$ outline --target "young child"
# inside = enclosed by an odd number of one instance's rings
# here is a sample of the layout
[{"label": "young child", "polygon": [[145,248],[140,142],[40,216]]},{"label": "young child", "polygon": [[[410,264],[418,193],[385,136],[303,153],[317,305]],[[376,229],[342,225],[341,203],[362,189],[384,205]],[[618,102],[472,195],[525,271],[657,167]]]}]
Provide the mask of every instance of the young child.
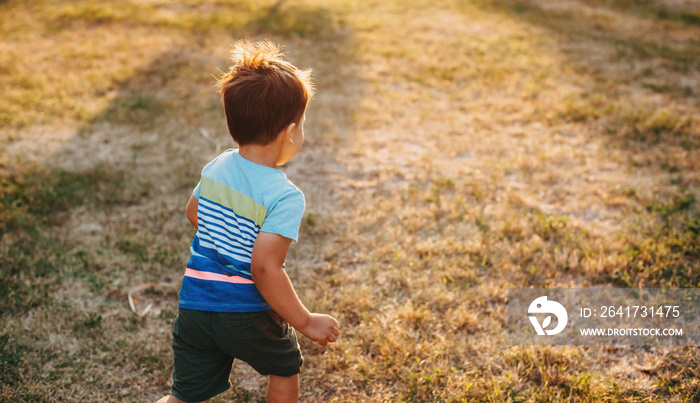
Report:
[{"label": "young child", "polygon": [[243,360],[269,379],[266,397],[268,402],[293,402],[298,400],[300,370],[303,360],[294,328],[321,346],[337,340],[339,324],[333,317],[309,312],[299,299],[284,269],[285,258],[291,242],[296,241],[305,205],[303,194],[277,167],[287,162],[298,152],[304,141],[303,127],[306,107],[313,93],[309,71],[301,71],[283,59],[277,47],[268,41],[252,44],[241,40],[232,49],[233,67],[219,81],[229,132],[240,149],[225,151],[203,168],[200,181],[186,205],[186,217],[198,229],[191,245],[191,257],[187,264],[179,295],[179,312],[173,327],[174,362],[172,395],[161,398],[158,403],[206,401],[230,388],[229,376],[235,358]]}]

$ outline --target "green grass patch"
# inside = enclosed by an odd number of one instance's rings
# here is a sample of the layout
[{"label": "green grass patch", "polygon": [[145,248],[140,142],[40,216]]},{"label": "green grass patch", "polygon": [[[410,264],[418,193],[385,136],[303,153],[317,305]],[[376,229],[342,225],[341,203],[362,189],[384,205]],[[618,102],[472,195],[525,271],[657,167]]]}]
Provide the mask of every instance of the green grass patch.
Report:
[{"label": "green grass patch", "polygon": [[21,378],[21,373],[19,367],[22,357],[27,349],[26,346],[22,345],[14,335],[10,334],[2,334],[0,337],[0,384],[14,386],[16,387]]},{"label": "green grass patch", "polygon": [[19,311],[25,311],[45,303],[50,300],[52,291],[60,284],[59,269],[66,262],[65,257],[60,251],[63,244],[55,239],[47,237],[37,231],[33,231],[27,235],[18,237],[11,241],[0,240],[0,255],[4,261],[0,269],[0,313],[4,314]]},{"label": "green grass patch", "polygon": [[138,14],[138,10],[132,5],[126,2],[120,7],[115,7],[109,4],[89,3],[76,2],[75,4],[66,4],[62,6],[53,19],[50,26],[57,30],[61,29],[65,29],[78,22],[94,25],[106,24],[135,18]]},{"label": "green grass patch", "polygon": [[582,358],[574,349],[544,347],[540,348],[524,347],[513,349],[507,353],[506,358],[511,367],[517,368],[518,378],[532,385],[537,394],[557,396],[557,400],[566,401],[575,400],[585,397],[591,397],[591,377],[582,364]]},{"label": "green grass patch", "polygon": [[685,23],[689,25],[700,25],[700,11],[696,10],[692,10],[694,11],[683,11],[679,13],[679,19]]},{"label": "green grass patch", "polygon": [[691,87],[684,85],[672,84],[661,82],[657,82],[649,80],[642,80],[641,83],[642,86],[651,90],[657,93],[668,94],[674,97],[687,98],[691,97],[695,94]]},{"label": "green grass patch", "polygon": [[[133,183],[124,171],[99,165],[90,169],[75,172],[63,169],[53,170],[37,164],[30,164],[23,168],[14,167],[5,171],[0,180],[0,253],[3,263],[0,267],[0,313],[31,309],[50,300],[52,291],[63,282],[63,273],[72,266],[88,272],[99,268],[82,249],[74,254],[65,253],[71,248],[63,240],[50,234],[45,228],[60,224],[67,217],[64,213],[72,208],[83,205],[99,208],[106,208],[133,203],[139,200],[145,193],[138,183]],[[93,287],[100,287],[96,282]]]},{"label": "green grass patch", "polygon": [[689,150],[693,149],[700,144],[700,138],[696,118],[689,114],[683,114],[670,108],[635,104],[613,95],[609,96],[599,92],[568,96],[560,109],[559,116],[565,121],[583,123],[601,122],[606,131],[612,138],[622,140],[651,145],[662,144],[679,146]]},{"label": "green grass patch", "polygon": [[623,60],[649,60],[658,58],[666,60],[671,68],[680,72],[688,72],[697,67],[699,49],[697,45],[693,46],[691,45],[683,47],[636,38],[630,37],[614,37],[611,42],[617,46],[617,57]]},{"label": "green grass patch", "polygon": [[631,107],[623,107],[607,122],[606,127],[607,132],[618,138],[650,144],[658,144],[662,143],[678,145],[688,150],[697,147],[700,140],[697,129],[697,124],[693,116],[687,115],[682,115],[675,111],[667,108],[650,109],[646,108],[637,108]]},{"label": "green grass patch", "polygon": [[152,127],[155,121],[165,110],[163,103],[151,94],[128,93],[121,99],[116,100],[111,105],[98,120],[102,119],[113,124],[124,125],[136,125],[144,127]]},{"label": "green grass patch", "polygon": [[661,0],[582,0],[583,2],[592,6],[609,8],[609,9],[633,14],[644,18],[658,20],[679,21],[689,25],[700,25],[700,12],[683,6],[677,7],[669,6],[668,2]]},{"label": "green grass patch", "polygon": [[562,114],[565,119],[575,122],[589,122],[606,117],[616,112],[617,108],[608,98],[606,94],[598,92],[586,93],[579,95],[571,95],[567,96]]},{"label": "green grass patch", "polygon": [[132,195],[127,188],[127,177],[124,171],[100,165],[83,171],[71,171],[63,169],[53,170],[48,167],[33,163],[25,167],[9,167],[0,178],[0,233],[20,229],[30,229],[42,224],[54,224],[60,221],[61,213],[73,207],[89,203],[101,207],[106,207],[133,202],[142,195],[137,193]]},{"label": "green grass patch", "polygon": [[286,4],[284,1],[277,2],[263,14],[249,24],[250,27],[258,31],[286,37],[294,36],[305,37],[312,37],[318,39],[324,38],[326,41],[336,34],[339,24],[329,9],[318,6],[313,6],[306,4]]},{"label": "green grass patch", "polygon": [[646,286],[677,287],[700,287],[700,247],[699,243],[700,225],[700,215],[697,208],[697,202],[693,194],[682,192],[674,195],[670,200],[653,200],[647,204],[647,209],[652,215],[652,221],[639,227],[640,237],[631,238],[624,252],[627,256],[628,263],[623,267],[609,274],[610,281],[626,287],[632,287],[642,283]]}]

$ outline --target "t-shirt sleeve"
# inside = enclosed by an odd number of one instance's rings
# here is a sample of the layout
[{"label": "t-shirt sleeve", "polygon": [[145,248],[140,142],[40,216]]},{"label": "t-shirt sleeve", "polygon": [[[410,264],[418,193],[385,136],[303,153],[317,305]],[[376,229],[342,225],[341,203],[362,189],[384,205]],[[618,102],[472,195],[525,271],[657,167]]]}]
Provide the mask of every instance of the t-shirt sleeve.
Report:
[{"label": "t-shirt sleeve", "polygon": [[199,200],[200,199],[201,181],[200,181],[193,190],[193,192],[192,193],[195,198],[195,199]]},{"label": "t-shirt sleeve", "polygon": [[[228,149],[223,153],[217,156],[211,161],[202,168],[201,174],[200,178],[205,176],[210,177],[208,173],[211,169],[215,169],[216,165],[222,158],[231,154],[232,149]],[[200,197],[201,183],[201,178],[200,181],[193,190],[193,196],[199,201]]]},{"label": "t-shirt sleeve", "polygon": [[299,230],[305,207],[305,202],[303,194],[300,190],[296,189],[295,190],[285,193],[268,211],[260,231],[271,233],[276,233],[297,242]]}]

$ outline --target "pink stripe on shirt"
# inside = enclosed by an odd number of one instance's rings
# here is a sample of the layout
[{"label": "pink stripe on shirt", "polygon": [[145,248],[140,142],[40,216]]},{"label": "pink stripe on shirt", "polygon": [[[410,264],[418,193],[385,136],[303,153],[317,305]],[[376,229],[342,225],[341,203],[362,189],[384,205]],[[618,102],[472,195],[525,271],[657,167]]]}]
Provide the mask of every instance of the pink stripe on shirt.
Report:
[{"label": "pink stripe on shirt", "polygon": [[209,272],[195,270],[190,268],[186,268],[185,276],[203,280],[226,282],[236,284],[254,284],[253,281],[240,276],[231,276]]}]

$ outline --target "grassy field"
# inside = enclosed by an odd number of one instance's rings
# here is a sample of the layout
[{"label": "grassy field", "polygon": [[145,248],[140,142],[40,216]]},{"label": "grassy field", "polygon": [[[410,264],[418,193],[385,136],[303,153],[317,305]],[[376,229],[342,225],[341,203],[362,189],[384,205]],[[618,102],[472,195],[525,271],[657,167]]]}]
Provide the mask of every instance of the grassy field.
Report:
[{"label": "grassy field", "polygon": [[[700,287],[700,8],[695,1],[625,0],[322,1],[134,0],[120,2],[0,0],[0,401],[153,401],[169,391],[172,364],[171,327],[177,311],[177,293],[193,230],[184,217],[184,206],[204,163],[231,145],[215,86],[215,76],[227,67],[229,45],[239,38],[270,39],[284,45],[292,63],[313,70],[318,94],[307,112],[305,148],[283,170],[304,191],[308,202],[299,243],[292,247],[286,267],[302,299],[312,310],[334,314],[341,323],[342,339],[326,349],[303,340],[302,401],[653,402],[700,402],[700,350],[696,347],[577,347],[507,346],[507,288],[513,287]],[[233,389],[212,401],[257,401],[264,397],[265,380],[241,362],[233,370]]]}]

